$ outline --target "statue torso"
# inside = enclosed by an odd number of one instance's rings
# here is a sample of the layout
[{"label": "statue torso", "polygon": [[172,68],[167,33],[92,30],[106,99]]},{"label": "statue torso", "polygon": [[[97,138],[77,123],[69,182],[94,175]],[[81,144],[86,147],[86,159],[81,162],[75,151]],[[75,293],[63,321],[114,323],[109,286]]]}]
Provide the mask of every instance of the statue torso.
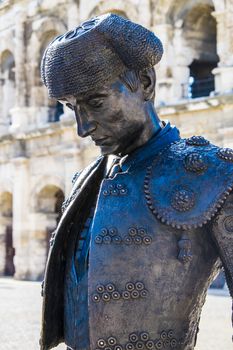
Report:
[{"label": "statue torso", "polygon": [[108,348],[114,349],[116,344],[126,350],[141,349],[175,349],[184,350],[193,349],[201,310],[209,283],[217,271],[217,253],[207,227],[189,230],[188,237],[191,242],[192,259],[186,264],[178,260],[179,248],[179,242],[182,238],[183,231],[161,223],[153,214],[148,207],[144,187],[144,183],[147,167],[151,164],[150,159],[147,164],[143,163],[132,171],[118,174],[112,179],[103,179],[101,186],[96,211],[91,232],[91,240],[88,279],[89,313],[91,349]]},{"label": "statue torso", "polygon": [[[119,350],[164,349],[193,350],[202,306],[204,302],[207,289],[219,267],[219,253],[212,238],[212,226],[215,215],[232,188],[232,164],[226,151],[211,145],[202,138],[192,138],[188,141],[182,140],[162,146],[158,153],[154,149],[143,147],[138,153],[139,157],[127,166],[123,165],[121,173],[117,173],[113,178],[103,178],[100,184],[94,217],[90,229],[89,262],[83,285],[78,286],[81,298],[86,294],[88,298],[86,304],[81,302],[83,307],[82,312],[88,314],[84,321],[89,328],[90,349]],[[51,280],[56,280],[62,281],[62,274],[57,274],[57,279],[53,278],[54,267],[59,272],[57,263],[60,256],[61,242],[70,242],[70,233],[65,234],[67,226],[75,212],[83,213],[84,207],[90,207],[92,188],[84,173],[82,180],[83,184],[81,190],[76,186],[71,196],[71,202],[58,228],[47,269],[45,284],[47,295],[44,305],[44,317],[50,318],[52,305],[56,310],[58,316],[63,309],[57,301],[57,289],[51,287]],[[45,326],[43,340],[49,342],[49,333]],[[77,308],[73,311],[75,320],[81,309]],[[54,329],[57,335],[56,342],[61,333]],[[75,246],[71,244],[71,254]],[[73,234],[77,227],[73,225]],[[82,349],[77,343],[77,349]]]}]

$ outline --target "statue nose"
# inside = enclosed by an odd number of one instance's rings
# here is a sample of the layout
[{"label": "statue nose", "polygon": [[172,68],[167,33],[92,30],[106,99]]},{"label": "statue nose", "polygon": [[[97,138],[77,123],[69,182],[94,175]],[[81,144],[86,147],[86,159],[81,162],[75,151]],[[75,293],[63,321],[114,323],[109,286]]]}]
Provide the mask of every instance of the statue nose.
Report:
[{"label": "statue nose", "polygon": [[90,121],[90,119],[88,115],[84,110],[80,111],[80,108],[75,107],[75,113],[77,124],[77,132],[79,136],[83,138],[90,135],[96,128],[96,124],[94,121]]}]

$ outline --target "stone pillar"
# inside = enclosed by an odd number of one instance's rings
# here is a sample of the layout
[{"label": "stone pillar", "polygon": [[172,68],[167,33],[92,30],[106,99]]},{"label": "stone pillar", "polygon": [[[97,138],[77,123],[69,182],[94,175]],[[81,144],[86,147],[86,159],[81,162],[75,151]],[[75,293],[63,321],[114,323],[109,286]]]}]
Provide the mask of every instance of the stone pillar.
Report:
[{"label": "stone pillar", "polygon": [[217,94],[232,92],[233,90],[233,47],[232,40],[233,20],[232,15],[233,17],[233,12],[224,11],[220,12],[214,12],[213,15],[216,19],[217,23],[217,52],[220,60],[218,64],[218,67],[213,70],[213,74],[215,75],[215,90]]},{"label": "stone pillar", "polygon": [[5,242],[6,232],[6,228],[2,220],[4,218],[0,217],[0,275],[1,277],[4,273],[5,266],[6,252]]},{"label": "stone pillar", "polygon": [[65,181],[65,198],[67,198],[72,188],[72,179],[75,173],[81,170],[82,170],[82,165],[80,161],[79,163],[79,156],[78,158],[79,150],[72,148],[70,149],[65,150],[62,152],[62,156],[64,160]]},{"label": "stone pillar", "polygon": [[190,62],[191,64],[192,58],[190,57],[190,53],[185,42],[183,38],[183,21],[179,20],[175,25],[174,31],[173,46],[173,61],[174,59],[173,68],[173,74],[174,78],[173,85],[173,95],[174,101],[184,98],[188,98],[189,80],[190,73],[189,66]]},{"label": "stone pillar", "polygon": [[[7,133],[9,128],[9,124],[5,114],[5,103],[1,103],[0,106],[0,116],[1,114],[0,123],[0,135],[6,134]],[[3,85],[5,81],[3,74],[0,71],[0,95],[2,98],[3,101],[4,99],[4,87]]]},{"label": "stone pillar", "polygon": [[161,104],[165,103],[169,103],[172,99],[173,72],[172,71],[173,59],[174,59],[173,55],[172,40],[173,29],[172,25],[164,23],[166,24],[160,24],[153,26],[152,30],[159,38],[163,44],[164,51],[163,56],[159,64],[155,67],[156,71],[156,87],[157,85],[156,92],[156,103]]},{"label": "stone pillar", "polygon": [[73,0],[69,0],[67,6],[67,10],[68,26],[68,30],[70,30],[75,27],[79,25],[80,23],[79,12],[78,3]]},{"label": "stone pillar", "polygon": [[17,109],[25,107],[26,103],[26,79],[25,68],[26,60],[25,33],[25,29],[26,15],[24,10],[21,7],[16,13],[15,17],[16,21],[15,26],[15,67],[16,89],[16,111],[12,111],[12,128],[11,126],[12,132],[15,128],[16,130],[21,129],[27,125],[27,119],[23,112],[20,116],[20,122],[17,116]]},{"label": "stone pillar", "polygon": [[29,182],[28,158],[22,156],[13,159],[14,165],[14,170],[15,176],[14,180],[13,195],[13,238],[15,250],[15,258],[14,262],[16,271],[15,274],[15,278],[20,279],[24,279],[28,278],[29,272],[28,268],[29,266],[29,214],[29,189],[30,191]]}]

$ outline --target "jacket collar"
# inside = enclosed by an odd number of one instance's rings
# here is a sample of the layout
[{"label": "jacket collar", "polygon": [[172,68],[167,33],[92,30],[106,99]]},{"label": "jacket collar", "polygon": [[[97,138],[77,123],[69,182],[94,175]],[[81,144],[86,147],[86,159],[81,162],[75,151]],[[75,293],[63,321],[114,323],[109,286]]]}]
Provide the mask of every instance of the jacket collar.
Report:
[{"label": "jacket collar", "polygon": [[122,171],[127,171],[135,165],[139,163],[140,161],[144,161],[149,158],[156,156],[162,149],[166,147],[170,144],[180,139],[180,131],[174,126],[170,126],[170,122],[164,123],[164,127],[145,144],[120,160],[120,164]]}]

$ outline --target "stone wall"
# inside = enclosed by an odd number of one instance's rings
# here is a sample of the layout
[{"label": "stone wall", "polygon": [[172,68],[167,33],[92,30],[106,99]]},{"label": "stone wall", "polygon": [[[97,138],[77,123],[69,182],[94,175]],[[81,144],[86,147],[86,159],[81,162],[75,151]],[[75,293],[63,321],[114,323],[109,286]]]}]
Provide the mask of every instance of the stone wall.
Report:
[{"label": "stone wall", "polygon": [[[40,61],[46,46],[53,38],[92,16],[109,12],[114,12],[140,23],[155,32],[162,40],[164,47],[164,56],[160,64],[156,67],[157,79],[156,105],[161,119],[169,119],[180,128],[183,136],[202,134],[218,145],[233,147],[233,47],[232,42],[233,8],[230,0],[202,0],[198,1],[186,0],[101,0],[55,0],[2,0],[0,4],[0,176],[0,274],[4,274],[6,270],[6,234],[7,227],[12,227],[13,237],[15,274],[16,278],[40,279],[43,274],[48,248],[49,233],[55,228],[59,214],[58,209],[60,195],[67,196],[71,188],[71,180],[74,173],[89,164],[96,156],[98,152],[88,139],[79,140],[76,135],[76,128],[73,115],[67,110],[62,110],[56,101],[48,99],[47,92],[40,79]],[[10,215],[6,213],[3,198],[11,198],[12,202],[8,201],[11,211]]]}]

